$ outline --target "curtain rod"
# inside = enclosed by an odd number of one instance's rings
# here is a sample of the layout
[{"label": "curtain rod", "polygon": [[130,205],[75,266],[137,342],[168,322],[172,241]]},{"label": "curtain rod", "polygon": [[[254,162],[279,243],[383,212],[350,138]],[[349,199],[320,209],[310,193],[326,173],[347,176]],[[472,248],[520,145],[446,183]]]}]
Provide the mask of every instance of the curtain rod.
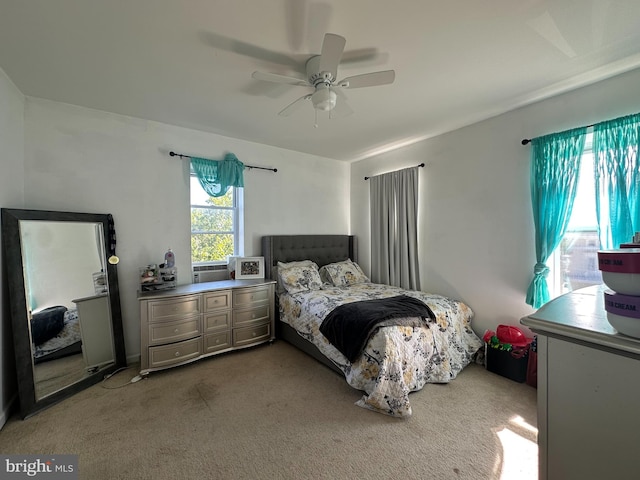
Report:
[{"label": "curtain rod", "polygon": [[[422,164],[417,165],[417,167],[425,167],[425,163],[420,163]],[[367,180],[372,177],[366,176],[365,175],[364,180]]]},{"label": "curtain rod", "polygon": [[[607,121],[612,121],[629,117],[635,116],[638,114],[631,114],[629,115],[615,118],[615,119],[596,123],[580,127],[575,127],[578,128],[584,128],[586,129],[591,128],[599,124],[609,122]],[[530,143],[533,139],[523,139],[521,142],[522,145],[526,145]],[[572,130],[574,129],[570,129],[568,130]]]},{"label": "curtain rod", "polygon": [[[272,168],[257,166],[247,165],[243,165],[247,168],[252,169],[258,169],[267,170],[275,172],[277,172],[277,168]],[[172,156],[177,156],[181,158],[191,158],[191,156],[176,153],[170,150],[169,155]]]},{"label": "curtain rod", "polygon": [[[521,142],[522,145],[526,145],[530,143],[532,139],[523,139]],[[587,129],[595,126],[597,124],[590,124],[592,125],[588,125],[581,127],[576,127],[579,128],[587,128]]]}]

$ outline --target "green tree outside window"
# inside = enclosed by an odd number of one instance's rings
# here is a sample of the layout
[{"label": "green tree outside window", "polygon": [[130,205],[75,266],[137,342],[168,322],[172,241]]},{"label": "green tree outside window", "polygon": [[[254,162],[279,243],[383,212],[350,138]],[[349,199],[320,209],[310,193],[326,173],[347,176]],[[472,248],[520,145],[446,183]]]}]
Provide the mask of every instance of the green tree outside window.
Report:
[{"label": "green tree outside window", "polygon": [[196,178],[195,186],[192,180],[191,189],[191,249],[192,263],[226,261],[228,257],[234,255],[234,246],[235,228],[234,219],[235,215],[234,192],[232,187],[223,197],[209,197],[197,183]]}]

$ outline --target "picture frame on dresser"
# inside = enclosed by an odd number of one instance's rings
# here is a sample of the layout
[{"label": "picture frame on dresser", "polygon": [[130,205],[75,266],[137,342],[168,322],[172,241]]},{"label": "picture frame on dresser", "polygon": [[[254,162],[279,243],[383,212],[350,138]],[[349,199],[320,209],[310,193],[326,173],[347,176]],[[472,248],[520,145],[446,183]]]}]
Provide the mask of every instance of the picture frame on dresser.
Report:
[{"label": "picture frame on dresser", "polygon": [[261,257],[235,257],[235,279],[263,279],[265,276],[264,257],[260,256]]}]

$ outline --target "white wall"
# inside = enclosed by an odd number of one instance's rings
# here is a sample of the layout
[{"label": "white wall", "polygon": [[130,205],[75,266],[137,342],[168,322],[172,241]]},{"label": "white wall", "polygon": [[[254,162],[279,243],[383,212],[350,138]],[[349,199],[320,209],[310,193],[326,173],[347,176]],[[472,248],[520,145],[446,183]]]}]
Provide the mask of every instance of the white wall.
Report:
[{"label": "white wall", "polygon": [[[0,68],[0,156],[1,160],[0,183],[0,207],[7,208],[22,208],[23,204],[24,116],[24,97]],[[2,259],[0,254],[0,297],[2,307],[0,313],[0,429],[8,419],[10,406],[17,395],[17,387],[15,377],[15,366],[10,314],[6,281]]]},{"label": "white wall", "polygon": [[102,270],[104,261],[101,257],[103,249],[99,248],[96,239],[96,225],[87,223],[65,222],[49,222],[20,220],[21,242],[27,287],[27,304],[29,309],[36,311],[55,306],[62,305],[69,309],[78,308],[73,300],[96,295],[93,278],[93,274]]},{"label": "white wall", "polygon": [[278,168],[277,173],[255,169],[245,171],[245,255],[261,254],[260,236],[271,234],[320,233],[349,233],[349,165],[345,163],[207,133],[39,99],[27,98],[25,112],[25,208],[113,214],[117,236],[118,271],[127,353],[129,357],[140,353],[139,316],[136,296],[138,268],[151,263],[161,263],[168,246],[175,252],[179,283],[190,283],[190,226],[188,161],[168,156],[169,151],[209,158],[222,158],[226,152],[232,152],[246,164]]},{"label": "white wall", "polygon": [[396,151],[354,163],[351,167],[351,231],[359,238],[360,262],[368,272],[370,264],[369,184],[363,177],[425,163],[425,168],[420,169],[419,242],[422,289],[455,297],[466,302],[475,312],[474,328],[479,335],[501,323],[519,325],[519,319],[534,310],[525,303],[526,290],[532,278],[535,261],[534,231],[529,186],[529,161],[530,147],[520,145],[522,139],[591,124],[640,111],[640,69],[476,124]]}]

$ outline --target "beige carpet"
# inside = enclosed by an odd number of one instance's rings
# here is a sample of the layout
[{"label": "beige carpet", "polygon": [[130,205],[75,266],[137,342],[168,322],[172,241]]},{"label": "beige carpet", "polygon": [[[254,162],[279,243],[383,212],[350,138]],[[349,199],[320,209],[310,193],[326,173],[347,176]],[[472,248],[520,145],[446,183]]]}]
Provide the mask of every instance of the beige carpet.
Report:
[{"label": "beige carpet", "polygon": [[532,480],[537,478],[536,414],[536,389],[487,372],[482,366],[470,365],[449,385],[429,385],[409,396],[414,414],[408,419],[396,419],[354,406],[361,395],[336,374],[283,341],[214,357],[176,369],[151,374],[147,379],[116,389],[138,373],[130,368],[24,421],[13,416],[0,432],[0,452],[7,454],[78,454],[80,478],[89,480],[116,479],[399,479],[505,479]]}]

